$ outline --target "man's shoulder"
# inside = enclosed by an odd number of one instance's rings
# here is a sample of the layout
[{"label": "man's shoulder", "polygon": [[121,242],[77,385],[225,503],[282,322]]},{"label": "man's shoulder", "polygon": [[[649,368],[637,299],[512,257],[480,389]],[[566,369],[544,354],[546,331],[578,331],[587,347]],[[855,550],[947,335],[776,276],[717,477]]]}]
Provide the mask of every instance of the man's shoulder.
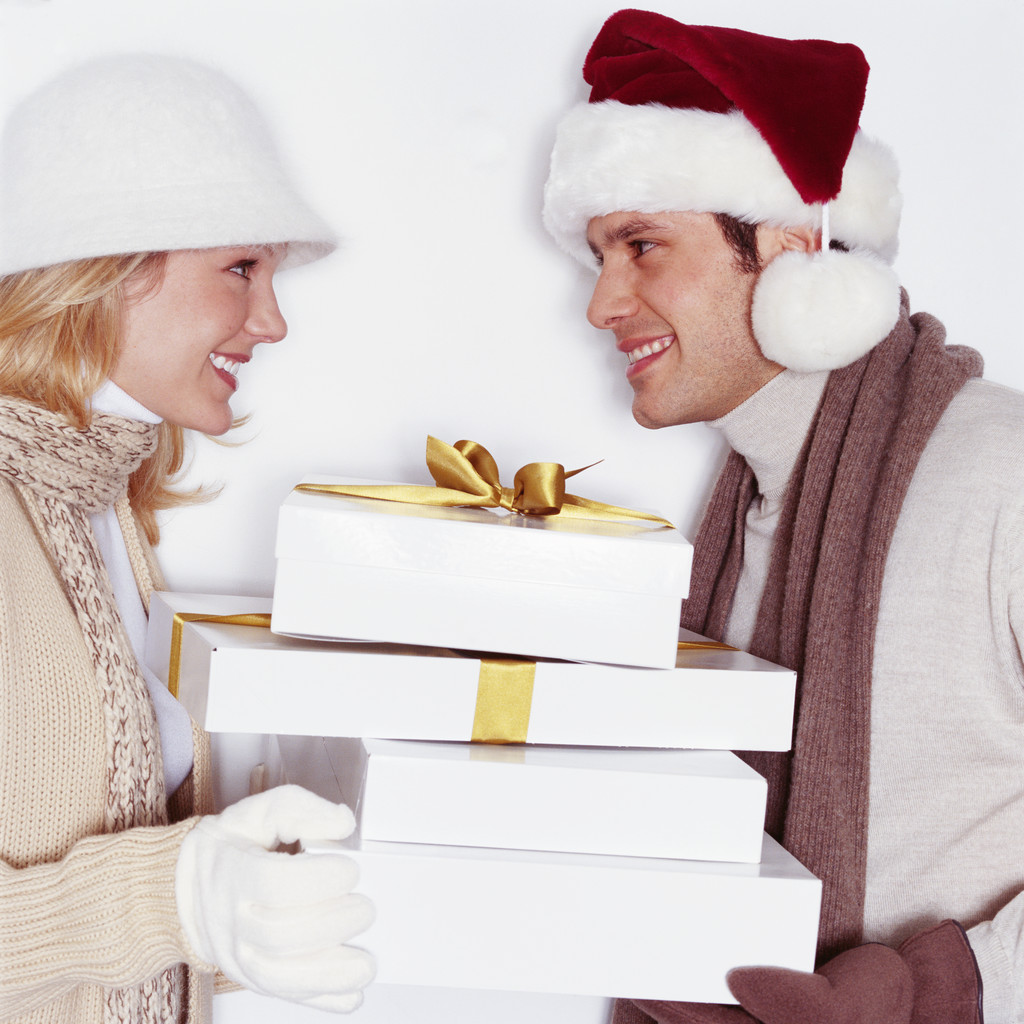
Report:
[{"label": "man's shoulder", "polygon": [[951,408],[961,407],[966,411],[978,412],[988,410],[995,412],[1003,410],[1018,416],[1024,408],[1024,392],[1004,384],[984,378],[973,378],[968,380],[952,401]]},{"label": "man's shoulder", "polygon": [[947,487],[956,482],[961,490],[970,480],[988,493],[993,489],[1021,496],[1024,492],[1024,393],[1008,386],[979,378],[970,380],[953,399],[940,419],[926,445],[918,469],[917,477],[928,476]]},{"label": "man's shoulder", "polygon": [[975,378],[968,381],[952,400],[936,426],[935,435],[950,442],[958,440],[961,445],[979,443],[1004,449],[1019,442],[1024,442],[1024,392],[990,380]]}]

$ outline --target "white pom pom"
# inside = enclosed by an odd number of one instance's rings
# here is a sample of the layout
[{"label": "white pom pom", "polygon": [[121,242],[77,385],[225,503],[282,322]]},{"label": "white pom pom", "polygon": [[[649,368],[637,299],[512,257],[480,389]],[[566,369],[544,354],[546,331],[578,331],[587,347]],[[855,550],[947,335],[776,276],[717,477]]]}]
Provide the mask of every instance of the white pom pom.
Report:
[{"label": "white pom pom", "polygon": [[765,357],[800,372],[839,369],[859,359],[888,335],[898,319],[900,304],[900,286],[894,271],[884,261],[865,251],[842,252],[834,250],[821,253],[787,252],[775,258],[762,272],[752,300],[752,324],[755,337]]}]

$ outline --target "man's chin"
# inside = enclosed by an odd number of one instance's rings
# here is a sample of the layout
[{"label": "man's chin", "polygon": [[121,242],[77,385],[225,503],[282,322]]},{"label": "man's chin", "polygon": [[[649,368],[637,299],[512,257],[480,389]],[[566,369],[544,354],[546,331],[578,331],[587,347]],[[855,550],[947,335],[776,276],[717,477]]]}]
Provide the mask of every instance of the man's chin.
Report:
[{"label": "man's chin", "polygon": [[670,426],[682,425],[687,423],[696,422],[695,418],[685,416],[676,411],[653,409],[646,404],[641,402],[637,399],[633,402],[632,411],[633,417],[638,424],[646,429],[655,430]]}]

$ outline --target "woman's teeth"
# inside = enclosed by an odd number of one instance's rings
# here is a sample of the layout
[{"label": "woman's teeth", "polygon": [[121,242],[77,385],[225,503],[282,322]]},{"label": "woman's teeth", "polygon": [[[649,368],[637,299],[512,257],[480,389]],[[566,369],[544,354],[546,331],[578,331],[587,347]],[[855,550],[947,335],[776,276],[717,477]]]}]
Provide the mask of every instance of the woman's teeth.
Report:
[{"label": "woman's teeth", "polygon": [[633,365],[641,359],[664,350],[672,344],[674,338],[668,338],[664,339],[659,339],[634,349],[627,353],[629,365]]},{"label": "woman's teeth", "polygon": [[211,354],[209,358],[215,367],[224,370],[233,376],[236,376],[241,365],[241,362],[231,360],[224,356],[215,354]]}]

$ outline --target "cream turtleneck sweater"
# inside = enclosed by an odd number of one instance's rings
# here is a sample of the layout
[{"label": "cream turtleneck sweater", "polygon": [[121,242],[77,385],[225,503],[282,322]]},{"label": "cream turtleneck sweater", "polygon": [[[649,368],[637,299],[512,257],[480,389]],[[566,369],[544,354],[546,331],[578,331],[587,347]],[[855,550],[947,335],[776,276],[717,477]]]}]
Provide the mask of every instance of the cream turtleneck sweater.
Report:
[{"label": "cream turtleneck sweater", "polygon": [[[985,1024],[1024,1023],[1024,797],[1024,671],[1018,638],[1024,634],[1024,395],[984,380],[971,380],[954,399],[929,440],[911,484],[889,552],[881,595],[872,676],[870,788],[865,940],[895,944],[929,924],[951,916],[965,924],[983,975]],[[711,423],[751,465],[761,490],[747,513],[743,567],[725,639],[739,648],[749,646],[787,483],[825,385],[827,373],[803,375],[786,370],[727,416]]]}]

